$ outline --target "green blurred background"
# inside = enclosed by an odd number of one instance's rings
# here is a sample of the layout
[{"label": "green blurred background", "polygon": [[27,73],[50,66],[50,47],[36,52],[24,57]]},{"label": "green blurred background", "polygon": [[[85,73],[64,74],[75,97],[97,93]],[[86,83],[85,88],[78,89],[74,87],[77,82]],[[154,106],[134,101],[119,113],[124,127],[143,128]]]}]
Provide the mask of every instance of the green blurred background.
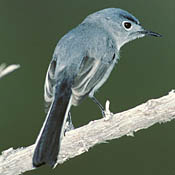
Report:
[{"label": "green blurred background", "polygon": [[[173,0],[146,0],[85,0],[55,0],[49,1],[37,0],[0,0],[0,63],[6,62],[7,64],[18,63],[22,66],[20,69],[0,80],[0,111],[1,115],[0,120],[0,152],[11,147],[16,148],[33,144],[41,127],[45,117],[43,102],[43,87],[46,71],[54,50],[56,44],[61,37],[71,29],[81,22],[87,15],[98,10],[109,7],[119,7],[128,11],[135,15],[141,22],[145,28],[161,33],[165,37],[159,38],[149,37],[133,41],[122,48],[120,60],[107,82],[98,92],[96,96],[103,105],[108,98],[111,102],[111,111],[115,113],[129,109],[150,99],[159,97],[167,94],[171,89],[175,88],[174,73],[175,59],[174,55],[175,1]],[[91,174],[153,175],[171,175],[175,174],[175,121],[165,124],[158,124],[148,129],[137,132],[134,137],[125,137],[111,141],[107,144],[98,145],[90,150],[89,152],[72,159],[57,167],[53,170],[46,166],[41,167],[37,170],[28,172],[23,174],[29,175],[70,174],[82,175]],[[74,125],[78,127],[88,123],[89,121],[101,118],[101,114],[98,108],[90,99],[86,99],[80,106],[72,109],[72,113]]]}]

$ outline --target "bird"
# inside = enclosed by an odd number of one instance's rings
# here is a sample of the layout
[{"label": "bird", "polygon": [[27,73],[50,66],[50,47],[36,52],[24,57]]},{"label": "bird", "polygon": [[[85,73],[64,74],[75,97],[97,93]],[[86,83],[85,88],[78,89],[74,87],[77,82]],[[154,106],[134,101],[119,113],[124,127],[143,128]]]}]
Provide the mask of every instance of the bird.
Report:
[{"label": "bird", "polygon": [[114,67],[117,63],[119,59],[119,53],[122,46],[127,43],[138,38],[141,38],[145,36],[152,36],[159,37],[162,35],[143,28],[138,19],[128,12],[119,8],[107,8],[93,13],[86,17],[78,26],[71,30],[58,41],[46,74],[44,89],[44,97],[47,113],[46,118],[35,143],[35,148],[33,158],[33,166],[36,167],[46,164],[53,168],[56,164],[59,153],[61,142],[66,130],[66,122],[71,126],[71,116],[70,112],[71,106],[77,106],[82,102],[85,97],[90,97],[100,108],[104,116],[104,109],[100,102],[95,98],[94,93],[105,83]]}]

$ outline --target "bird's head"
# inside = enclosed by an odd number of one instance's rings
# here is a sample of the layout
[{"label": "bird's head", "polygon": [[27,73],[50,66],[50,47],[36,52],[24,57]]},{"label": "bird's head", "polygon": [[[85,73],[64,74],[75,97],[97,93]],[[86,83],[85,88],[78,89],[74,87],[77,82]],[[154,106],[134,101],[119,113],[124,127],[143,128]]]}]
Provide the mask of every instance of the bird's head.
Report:
[{"label": "bird's head", "polygon": [[128,12],[118,8],[109,8],[97,12],[87,17],[87,20],[96,21],[99,25],[103,25],[103,27],[111,33],[112,33],[116,40],[117,46],[119,50],[124,44],[125,44],[130,41],[146,36],[151,36],[160,37],[161,35],[157,33],[147,30],[144,29],[141,25],[138,19]]}]

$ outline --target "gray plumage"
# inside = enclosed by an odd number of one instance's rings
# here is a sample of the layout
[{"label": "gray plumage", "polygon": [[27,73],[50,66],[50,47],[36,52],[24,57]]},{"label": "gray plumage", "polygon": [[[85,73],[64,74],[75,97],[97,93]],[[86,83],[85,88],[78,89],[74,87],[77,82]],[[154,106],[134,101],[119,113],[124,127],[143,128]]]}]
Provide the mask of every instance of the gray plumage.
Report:
[{"label": "gray plumage", "polygon": [[48,111],[47,116],[36,142],[36,147],[33,159],[33,166],[39,166],[46,163],[52,166],[55,165],[59,151],[60,144],[64,131],[64,127],[67,120],[71,105],[78,106],[87,95],[91,98],[94,96],[95,91],[99,89],[108,78],[114,66],[117,62],[119,58],[119,50],[124,44],[137,38],[143,37],[146,35],[161,36],[158,34],[150,31],[144,30],[137,19],[129,13],[123,10],[115,8],[108,8],[110,9],[105,9],[90,15],[79,25],[61,38],[56,47],[53,56],[53,58],[50,64],[46,75],[44,97]]}]

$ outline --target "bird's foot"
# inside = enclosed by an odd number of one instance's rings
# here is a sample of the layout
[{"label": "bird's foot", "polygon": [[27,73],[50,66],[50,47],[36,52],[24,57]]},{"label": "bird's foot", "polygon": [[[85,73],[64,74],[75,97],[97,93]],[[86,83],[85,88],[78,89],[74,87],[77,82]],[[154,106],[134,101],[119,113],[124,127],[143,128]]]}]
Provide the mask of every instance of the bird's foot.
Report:
[{"label": "bird's foot", "polygon": [[110,120],[108,119],[112,118],[113,114],[110,110],[109,108],[110,104],[109,100],[107,100],[105,106],[105,110],[102,111],[102,115],[103,115],[105,121]]},{"label": "bird's foot", "polygon": [[72,122],[71,115],[69,111],[67,122],[66,120],[66,122],[64,132],[64,137],[66,133],[67,132],[73,130],[75,128]]}]

